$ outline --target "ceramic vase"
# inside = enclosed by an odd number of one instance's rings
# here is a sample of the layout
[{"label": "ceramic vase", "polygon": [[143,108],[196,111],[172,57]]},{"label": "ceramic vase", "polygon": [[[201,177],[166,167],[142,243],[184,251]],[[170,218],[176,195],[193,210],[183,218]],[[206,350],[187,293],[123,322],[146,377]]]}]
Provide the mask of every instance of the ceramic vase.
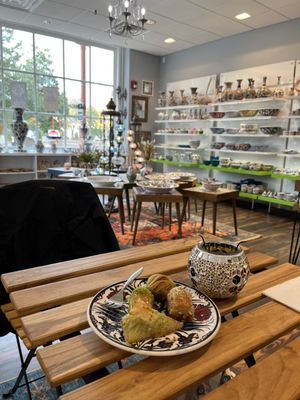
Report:
[{"label": "ceramic vase", "polygon": [[136,179],[137,175],[137,169],[133,166],[129,166],[127,170],[127,171],[126,175],[129,182],[130,183],[134,183]]},{"label": "ceramic vase", "polygon": [[39,141],[38,139],[35,146],[38,153],[42,153],[44,149],[44,145],[42,141],[42,140],[39,139]]},{"label": "ceramic vase", "polygon": [[18,147],[17,151],[20,152],[24,152],[27,151],[23,149],[23,144],[28,132],[28,127],[27,123],[23,120],[23,114],[24,110],[21,108],[17,108],[16,107],[15,112],[16,119],[12,126],[13,133],[15,141]]},{"label": "ceramic vase", "polygon": [[202,237],[203,242],[199,242],[192,250],[188,263],[188,269],[189,275],[193,283],[200,291],[213,298],[229,298],[235,296],[244,287],[247,282],[250,271],[248,261],[246,255],[239,245],[222,242],[205,241]]}]

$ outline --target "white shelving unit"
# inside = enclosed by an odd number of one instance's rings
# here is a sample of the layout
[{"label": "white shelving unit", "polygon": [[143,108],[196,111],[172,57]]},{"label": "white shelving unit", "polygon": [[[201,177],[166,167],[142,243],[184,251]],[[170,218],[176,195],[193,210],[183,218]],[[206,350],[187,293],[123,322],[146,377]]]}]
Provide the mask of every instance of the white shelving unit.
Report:
[{"label": "white shelving unit", "polygon": [[[40,153],[26,152],[22,153],[14,152],[10,152],[6,153],[0,153],[0,185],[3,185],[15,183],[30,179],[47,178],[47,171],[48,167],[59,166],[63,166],[65,162],[71,162],[72,153],[59,152],[53,153],[48,152]],[[26,172],[21,170],[26,169]]]},{"label": "white shelving unit", "polygon": [[[285,168],[291,170],[300,169],[299,154],[292,154],[284,153],[285,150],[295,150],[300,151],[299,142],[300,135],[289,135],[284,132],[300,131],[300,127],[298,111],[300,107],[300,96],[258,98],[254,99],[244,99],[239,101],[213,102],[206,106],[188,105],[181,105],[155,108],[165,119],[156,120],[160,130],[154,134],[158,142],[155,147],[160,152],[161,157],[172,156],[172,151],[176,151],[176,158],[182,152],[181,160],[190,153],[199,153],[200,163],[214,155],[228,155],[234,161],[248,162],[248,161],[266,164],[272,164],[276,168]],[[294,81],[300,78],[300,61],[290,61],[275,64],[256,67],[220,74],[219,79],[220,85],[224,85],[224,82],[234,82],[238,79],[243,79],[244,85],[248,83],[246,78],[253,77],[256,89],[261,85],[263,75],[268,77],[267,86],[276,88],[277,78],[280,74],[283,90],[291,87]],[[192,109],[206,109],[206,113],[213,111],[221,111],[225,112],[252,109],[250,110],[269,109],[280,109],[279,115],[275,116],[256,115],[252,117],[231,117],[200,119],[189,119]],[[260,127],[281,127],[283,132],[281,135],[270,135],[261,133],[251,134],[239,133],[235,134],[225,133],[220,134],[212,133],[210,128],[215,127],[226,128],[239,128],[241,123],[256,124]],[[198,169],[191,165],[192,170],[201,178],[211,176],[224,181],[238,181],[245,178],[245,171],[236,171],[213,168],[206,168],[202,165]],[[262,174],[252,177],[264,183],[270,190],[294,192],[294,181],[288,178],[284,179],[279,172],[278,178]],[[201,79],[207,80],[208,76],[189,81],[171,82],[167,84],[167,92],[172,90],[179,93],[179,89],[184,89],[186,94],[190,87],[198,87],[198,93],[205,93],[201,88]],[[238,144],[249,143],[251,147],[260,146],[266,146],[266,151],[248,151],[224,149],[214,149],[210,146],[216,142],[221,142]],[[200,140],[201,144],[199,149],[177,147],[179,144],[187,144],[191,140]],[[180,165],[174,160],[163,165],[163,170],[173,170]],[[172,111],[176,111],[180,115],[187,115],[186,119],[172,119]],[[203,129],[203,134],[190,133],[192,129]],[[188,132],[179,132],[185,128]],[[167,132],[160,132],[163,128]],[[174,129],[174,133],[167,131]],[[297,115],[292,113],[296,111]]]}]

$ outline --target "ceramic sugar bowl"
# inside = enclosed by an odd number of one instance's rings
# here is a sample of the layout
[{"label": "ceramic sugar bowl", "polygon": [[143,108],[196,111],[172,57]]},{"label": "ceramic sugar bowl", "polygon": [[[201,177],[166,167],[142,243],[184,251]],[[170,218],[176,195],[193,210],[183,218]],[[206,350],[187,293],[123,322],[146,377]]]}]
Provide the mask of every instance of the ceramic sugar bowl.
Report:
[{"label": "ceramic sugar bowl", "polygon": [[196,288],[210,297],[215,298],[229,298],[234,296],[244,287],[247,282],[250,270],[247,258],[244,252],[238,244],[234,244],[214,241],[205,241],[201,235],[202,241],[193,248],[188,261],[188,271],[191,279]]}]

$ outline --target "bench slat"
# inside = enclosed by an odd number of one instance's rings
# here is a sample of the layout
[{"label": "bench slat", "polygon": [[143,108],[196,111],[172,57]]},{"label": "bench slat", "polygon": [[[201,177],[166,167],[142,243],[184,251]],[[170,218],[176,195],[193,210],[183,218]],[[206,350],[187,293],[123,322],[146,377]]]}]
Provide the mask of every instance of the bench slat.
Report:
[{"label": "bench slat", "polygon": [[64,281],[55,282],[11,293],[10,297],[12,302],[20,315],[24,315],[81,299],[96,294],[100,289],[109,285],[113,282],[118,282],[127,279],[130,274],[142,266],[144,267],[144,271],[141,277],[146,277],[158,272],[166,274],[171,274],[186,269],[188,260],[189,252],[182,253],[143,262],[126,266],[119,269],[114,269],[74,278]]},{"label": "bench slat", "polygon": [[242,400],[247,399],[264,400],[271,397],[274,400],[292,400],[299,399],[300,395],[300,371],[299,367],[300,361],[300,337],[269,356],[258,364],[247,370],[232,380],[226,383],[212,392],[205,396],[205,400]]},{"label": "bench slat", "polygon": [[158,357],[151,357],[129,367],[125,368],[74,391],[61,396],[60,400],[81,400],[85,399],[94,400],[104,399],[109,400],[132,400],[139,392],[144,400],[163,400],[172,398],[196,384],[225,369],[273,341],[296,327],[300,324],[300,314],[278,303],[271,302],[222,324],[220,329],[212,344],[184,355],[169,357],[163,361]]}]

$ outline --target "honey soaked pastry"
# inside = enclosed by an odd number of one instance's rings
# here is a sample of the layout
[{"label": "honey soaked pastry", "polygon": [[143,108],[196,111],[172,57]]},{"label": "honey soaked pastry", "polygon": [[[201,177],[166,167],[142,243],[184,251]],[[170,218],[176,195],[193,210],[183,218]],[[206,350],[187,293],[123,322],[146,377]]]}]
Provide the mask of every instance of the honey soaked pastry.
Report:
[{"label": "honey soaked pastry", "polygon": [[122,324],[124,339],[129,343],[135,343],[144,340],[167,335],[183,327],[183,323],[173,319],[155,310],[151,306],[151,298],[153,299],[152,293],[146,288],[136,288],[133,292],[129,300],[129,313],[122,318]]},{"label": "honey soaked pastry", "polygon": [[194,309],[192,301],[192,297],[191,293],[186,290],[183,286],[177,286],[169,291],[167,298],[167,304],[168,312],[169,316],[177,320],[182,321],[192,321],[194,318]]},{"label": "honey soaked pastry", "polygon": [[147,287],[153,294],[156,300],[166,300],[168,294],[171,289],[175,287],[175,284],[172,279],[165,275],[159,274],[153,274],[148,278],[147,283]]}]

